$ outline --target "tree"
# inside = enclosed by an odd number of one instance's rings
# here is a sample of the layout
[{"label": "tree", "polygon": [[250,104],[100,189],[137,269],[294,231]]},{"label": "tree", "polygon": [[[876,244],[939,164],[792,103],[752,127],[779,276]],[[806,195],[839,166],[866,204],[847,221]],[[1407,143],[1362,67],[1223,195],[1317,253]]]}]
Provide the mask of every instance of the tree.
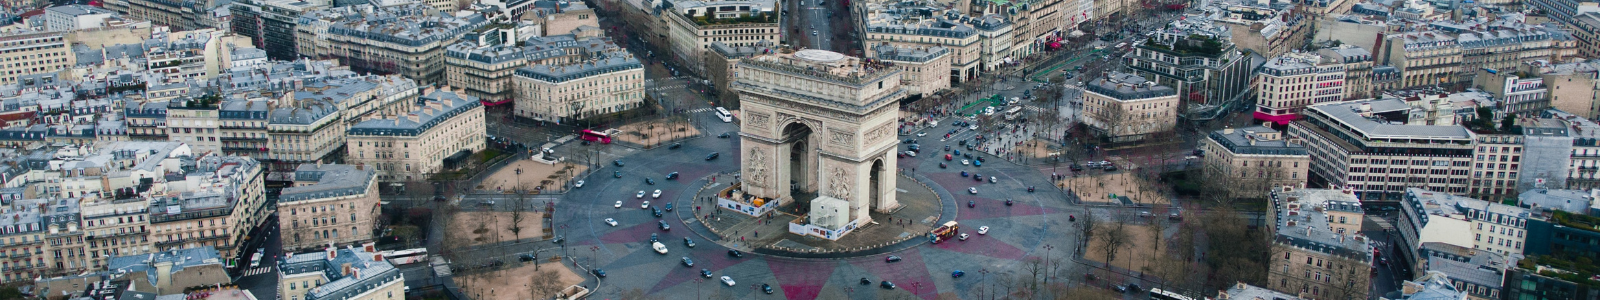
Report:
[{"label": "tree", "polygon": [[562,288],[559,281],[559,274],[553,270],[545,270],[537,273],[532,277],[529,286],[531,294],[536,299],[544,299],[561,291]]},{"label": "tree", "polygon": [[512,213],[510,227],[507,229],[514,233],[515,240],[520,240],[520,232],[523,228],[522,223],[525,221],[527,212],[527,197],[528,191],[520,188],[516,190],[521,201],[515,205],[514,211]]},{"label": "tree", "polygon": [[1104,252],[1107,265],[1109,266],[1115,261],[1116,256],[1120,249],[1128,244],[1130,237],[1126,227],[1128,222],[1125,217],[1122,217],[1123,214],[1119,213],[1113,216],[1107,226],[1099,232],[1098,240],[1101,246],[1100,251]]},{"label": "tree", "polygon": [[1221,290],[1239,281],[1254,285],[1264,286],[1266,279],[1264,271],[1268,267],[1262,257],[1271,255],[1267,240],[1260,232],[1247,229],[1245,219],[1239,217],[1237,212],[1227,206],[1216,206],[1203,216],[1204,231],[1208,244],[1204,257],[1205,263],[1212,271],[1205,286],[1209,290]]},{"label": "tree", "polygon": [[1086,245],[1099,234],[1100,229],[1101,230],[1098,218],[1091,212],[1086,212],[1083,217],[1079,218],[1076,223],[1079,228],[1082,242],[1078,243],[1081,252]]}]

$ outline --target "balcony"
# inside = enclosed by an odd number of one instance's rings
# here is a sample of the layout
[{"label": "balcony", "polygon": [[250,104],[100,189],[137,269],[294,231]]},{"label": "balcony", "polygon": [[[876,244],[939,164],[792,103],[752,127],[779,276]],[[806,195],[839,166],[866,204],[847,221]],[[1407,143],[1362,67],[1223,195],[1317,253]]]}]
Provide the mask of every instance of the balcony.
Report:
[{"label": "balcony", "polygon": [[267,142],[269,138],[263,137],[221,137],[220,140],[226,142]]},{"label": "balcony", "polygon": [[261,147],[225,147],[220,148],[225,152],[240,153],[264,153],[269,151],[269,148]]}]

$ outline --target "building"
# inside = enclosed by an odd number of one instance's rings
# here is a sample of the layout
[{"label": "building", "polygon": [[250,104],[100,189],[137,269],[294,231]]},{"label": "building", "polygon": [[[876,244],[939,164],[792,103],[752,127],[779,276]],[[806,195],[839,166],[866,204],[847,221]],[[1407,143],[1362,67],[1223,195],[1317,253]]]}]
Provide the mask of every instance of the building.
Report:
[{"label": "building", "polygon": [[586,3],[581,1],[566,1],[540,0],[538,1],[527,1],[531,4],[525,13],[517,13],[513,10],[513,19],[520,15],[520,19],[537,26],[542,30],[539,36],[547,36],[567,34],[580,28],[587,27],[599,28],[598,18],[592,8],[588,7]]},{"label": "building", "polygon": [[41,32],[24,31],[0,35],[0,61],[8,62],[0,66],[0,84],[11,84],[20,83],[20,79],[28,75],[54,73],[69,69],[74,66],[76,56],[71,51],[63,32]]},{"label": "building", "polygon": [[[1398,263],[1403,263],[1415,270],[1424,270],[1429,262],[1430,253],[1424,253],[1422,246],[1430,242],[1437,242],[1451,245],[1461,248],[1488,251],[1505,258],[1519,259],[1523,256],[1529,226],[1527,221],[1533,216],[1527,210],[1519,207],[1419,189],[1407,189],[1406,199],[1401,202],[1400,215],[1396,230],[1399,234],[1399,239],[1394,241],[1395,248],[1388,257]],[[1444,246],[1433,246],[1440,250]]]},{"label": "building", "polygon": [[7,282],[30,280],[43,275],[48,267],[44,260],[44,236],[48,233],[43,225],[41,216],[43,208],[35,205],[13,205],[10,211],[3,213],[4,218],[0,218],[0,242],[0,252],[5,254],[4,258],[0,258],[0,278]]},{"label": "building", "polygon": [[[981,37],[973,24],[961,22],[969,17],[956,12],[946,11],[942,5],[928,4],[911,6],[891,5],[880,3],[867,3],[862,5],[858,5],[856,14],[861,16],[856,26],[863,35],[863,44],[873,48],[886,45],[898,48],[926,48],[942,47],[950,50],[950,78],[953,84],[975,79],[981,74],[980,61],[985,43],[980,43]],[[878,53],[874,51],[867,51],[868,58],[874,58]]]},{"label": "building", "polygon": [[775,43],[768,41],[763,41],[750,46],[735,47],[721,42],[713,42],[710,49],[705,58],[706,75],[711,84],[712,92],[717,93],[718,106],[729,106],[737,100],[737,91],[730,88],[735,79],[734,74],[735,67],[740,60],[754,56],[775,53],[780,50]]},{"label": "building", "polygon": [[237,0],[230,7],[232,32],[251,38],[255,47],[266,51],[269,59],[291,61],[303,56],[314,55],[298,53],[296,27],[303,14],[332,7],[328,0],[303,1],[295,0]]},{"label": "building", "polygon": [[1546,300],[1569,299],[1600,299],[1600,289],[1596,289],[1587,279],[1598,274],[1591,272],[1578,270],[1579,267],[1586,267],[1567,260],[1539,256],[1518,262],[1517,267],[1509,270],[1504,288],[1505,299],[1525,299]]},{"label": "building", "polygon": [[1374,97],[1372,84],[1373,68],[1372,53],[1366,49],[1351,45],[1342,45],[1332,48],[1326,48],[1318,50],[1318,55],[1344,64],[1345,71],[1343,88],[1344,92],[1343,100],[1350,100]]},{"label": "building", "polygon": [[1171,131],[1177,123],[1180,102],[1176,91],[1172,88],[1149,81],[1137,75],[1113,72],[1103,77],[1084,82],[1083,107],[1081,121],[1115,143],[1131,142],[1146,139],[1152,134]]},{"label": "building", "polygon": [[81,208],[85,241],[88,246],[88,260],[93,270],[100,270],[107,266],[107,258],[118,256],[143,254],[152,252],[149,237],[150,232],[148,215],[149,199],[129,194],[127,198],[101,198],[83,202]]},{"label": "building", "polygon": [[44,15],[45,21],[45,30],[52,31],[70,31],[99,28],[105,25],[105,22],[116,17],[116,12],[93,6],[76,4],[50,7],[45,9]]},{"label": "building", "polygon": [[515,116],[543,121],[561,122],[583,119],[620,112],[640,107],[644,102],[644,65],[626,50],[597,53],[585,60],[566,64],[550,65],[535,65],[515,69],[513,81],[515,97]]},{"label": "building", "polygon": [[1448,275],[1447,283],[1471,298],[1477,300],[1500,299],[1506,270],[1515,262],[1493,251],[1486,251],[1437,242],[1423,243],[1418,251],[1424,258],[1422,273],[1424,277],[1435,274]]},{"label": "building", "polygon": [[1465,195],[1469,192],[1476,136],[1464,127],[1455,125],[1453,111],[1445,100],[1413,101],[1420,107],[1413,107],[1404,100],[1393,98],[1332,103],[1309,106],[1304,111],[1304,118],[1291,122],[1287,132],[1291,138],[1304,141],[1311,157],[1309,185],[1314,186],[1336,187],[1353,191],[1364,200],[1398,200],[1407,187],[1424,187],[1430,190]]},{"label": "building", "polygon": [[928,96],[949,88],[951,84],[950,73],[950,53],[948,49],[943,47],[921,48],[904,48],[889,46],[879,46],[873,50],[877,53],[874,58],[889,63],[903,71],[902,84],[913,96]]},{"label": "building", "polygon": [[1259,68],[1255,79],[1257,95],[1257,108],[1254,114],[1255,119],[1274,122],[1281,125],[1297,119],[1301,110],[1310,105],[1342,101],[1346,98],[1345,84],[1347,76],[1346,63],[1316,54],[1295,52],[1281,55],[1269,59]]},{"label": "building", "polygon": [[[1446,273],[1431,271],[1414,280],[1409,280],[1402,282],[1401,290],[1399,291],[1400,297],[1392,299],[1399,300],[1450,299],[1472,299],[1476,300],[1499,299],[1499,297],[1487,298],[1463,291],[1462,288],[1465,284]],[[1390,298],[1380,297],[1381,300],[1392,300]]]},{"label": "building", "polygon": [[1264,126],[1253,126],[1239,129],[1228,128],[1210,133],[1201,143],[1200,149],[1204,151],[1204,171],[1207,177],[1230,183],[1229,191],[1232,198],[1265,198],[1271,187],[1286,186],[1301,186],[1305,184],[1311,162],[1305,147],[1296,142],[1285,139],[1280,131]]},{"label": "building", "polygon": [[475,152],[482,150],[486,143],[483,105],[475,98],[463,95],[460,91],[428,88],[405,115],[373,117],[352,125],[346,130],[346,162],[364,169],[369,168],[376,172],[379,181],[409,181],[425,178],[419,175],[430,174],[444,170],[447,163],[458,162]]},{"label": "building", "polygon": [[1589,12],[1594,12],[1600,5],[1593,1],[1579,0],[1533,0],[1526,2],[1526,5],[1536,8],[1545,13],[1550,20],[1566,24],[1574,24],[1580,16]]},{"label": "building", "polygon": [[[1276,57],[1297,49],[1302,49],[1307,41],[1306,37],[1312,29],[1312,20],[1306,13],[1295,13],[1290,9],[1294,7],[1294,2],[1269,1],[1265,2],[1253,1],[1221,1],[1211,2],[1209,6],[1188,14],[1185,18],[1209,19],[1219,26],[1226,27],[1231,33],[1231,41],[1242,49],[1248,49],[1267,57]],[[1340,4],[1348,1],[1332,1]],[[1317,2],[1323,4],[1328,2]]]},{"label": "building", "polygon": [[[1600,57],[1600,12],[1595,12],[1591,11],[1575,15],[1572,21],[1566,23],[1571,27],[1573,35],[1578,42],[1577,51],[1578,56],[1591,58]],[[1556,2],[1565,0],[1539,0],[1533,2]]]},{"label": "building", "polygon": [[1417,88],[1452,84],[1462,65],[1462,46],[1458,44],[1455,37],[1440,31],[1414,32],[1389,34],[1379,51],[1378,64],[1392,66],[1401,71],[1402,77],[1396,87],[1402,89]]},{"label": "building", "polygon": [[406,288],[404,275],[368,244],[361,247],[331,248],[321,251],[288,255],[278,263],[278,293],[280,299],[293,300],[328,300],[337,299],[360,300],[377,300],[404,299]]},{"label": "building", "polygon": [[[512,102],[516,88],[513,78],[517,69],[541,65],[585,70],[592,61],[615,55],[620,55],[628,51],[603,35],[603,31],[593,27],[572,30],[564,34],[523,38],[499,25],[492,25],[484,29],[497,28],[501,37],[489,39],[496,34],[468,35],[476,38],[449,46],[446,52],[446,78],[450,86],[463,88],[467,94],[494,103]],[[531,108],[534,103],[524,102],[527,106],[518,106],[519,110]],[[594,79],[605,80],[611,78],[602,76]],[[642,80],[630,83],[642,84]]]},{"label": "building", "polygon": [[1281,292],[1307,295],[1314,299],[1360,299],[1368,297],[1374,253],[1369,241],[1359,232],[1364,215],[1360,200],[1348,190],[1321,189],[1303,189],[1292,187],[1273,188],[1268,214],[1275,217],[1271,228],[1272,242],[1267,278],[1268,288]]},{"label": "building", "polygon": [[1244,52],[1238,49],[1231,40],[1231,31],[1208,20],[1191,20],[1184,18],[1169,24],[1167,29],[1153,31],[1147,41],[1134,41],[1134,50],[1123,58],[1127,66],[1134,74],[1175,90],[1182,106],[1177,112],[1186,120],[1208,120],[1219,116],[1225,112],[1243,105],[1252,87],[1249,83],[1255,66]]},{"label": "building", "polygon": [[1300,297],[1309,295],[1302,295],[1290,294],[1239,282],[1227,290],[1219,292],[1214,299],[1219,300],[1299,300],[1308,300],[1312,298]]},{"label": "building", "polygon": [[[393,6],[378,6],[367,4],[319,10],[302,14],[298,20],[302,27],[326,25],[325,34],[318,30],[296,29],[297,43],[313,43],[312,49],[326,49],[327,53],[299,53],[299,55],[324,59],[335,59],[359,73],[398,74],[424,85],[445,84],[445,48],[455,43],[466,34],[488,24],[488,20],[481,14],[450,15],[441,13],[425,4],[413,3]],[[303,45],[297,49],[309,49]],[[269,57],[272,49],[268,47]]]},{"label": "building", "polygon": [[1477,70],[1473,80],[1474,85],[1494,96],[1495,103],[1494,108],[1506,114],[1529,114],[1550,108],[1549,90],[1544,84],[1544,79],[1535,73],[1516,71],[1515,68],[1500,70],[1486,68]]},{"label": "building", "polygon": [[225,256],[220,256],[218,250],[208,247],[197,247],[159,251],[155,253],[122,256],[110,258],[107,270],[113,273],[120,273],[126,279],[131,281],[131,290],[163,295],[184,293],[188,288],[207,287],[232,284],[232,280],[225,265]]},{"label": "building", "polygon": [[164,194],[152,196],[150,214],[151,237],[155,251],[162,251],[209,246],[215,248],[224,257],[236,257],[245,234],[261,223],[271,211],[265,198],[263,181],[264,177],[260,164],[255,160],[245,157],[211,155],[195,160],[196,168],[191,172],[162,174],[168,179],[167,190]]},{"label": "building", "polygon": [[[320,164],[302,164],[295,173],[294,186],[284,188],[278,199],[277,210],[280,216],[279,229],[284,236],[284,251],[290,252],[334,245],[356,245],[372,241],[379,211],[379,204],[376,173],[354,165]],[[343,234],[340,229],[346,229]]]},{"label": "building", "polygon": [[685,68],[692,73],[704,74],[704,67],[696,62],[702,61],[712,42],[721,42],[733,46],[746,46],[753,45],[761,41],[778,41],[781,33],[778,20],[780,11],[779,2],[771,0],[710,1],[691,0],[667,0],[662,2],[665,9],[657,15],[664,21],[667,28],[668,46],[673,56],[685,63]]}]

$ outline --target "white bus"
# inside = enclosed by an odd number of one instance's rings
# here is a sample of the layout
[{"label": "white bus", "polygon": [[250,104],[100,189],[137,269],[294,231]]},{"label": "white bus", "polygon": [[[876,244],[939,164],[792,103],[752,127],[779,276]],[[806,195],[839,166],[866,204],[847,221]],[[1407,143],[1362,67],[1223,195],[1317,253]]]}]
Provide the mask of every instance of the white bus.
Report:
[{"label": "white bus", "polygon": [[1158,288],[1151,288],[1149,292],[1150,299],[1161,300],[1195,300],[1195,298],[1190,297],[1169,291],[1162,290]]},{"label": "white bus", "polygon": [[424,261],[428,257],[426,248],[414,248],[416,249],[411,249],[392,251],[387,251],[381,252],[384,258],[394,265],[401,265],[415,263]]},{"label": "white bus", "polygon": [[731,123],[732,119],[731,113],[722,107],[716,107],[716,116],[724,122],[727,123]]},{"label": "white bus", "polygon": [[1021,106],[1014,106],[1004,112],[1004,116],[1005,120],[1012,120],[1016,118],[1020,115],[1022,108]]}]

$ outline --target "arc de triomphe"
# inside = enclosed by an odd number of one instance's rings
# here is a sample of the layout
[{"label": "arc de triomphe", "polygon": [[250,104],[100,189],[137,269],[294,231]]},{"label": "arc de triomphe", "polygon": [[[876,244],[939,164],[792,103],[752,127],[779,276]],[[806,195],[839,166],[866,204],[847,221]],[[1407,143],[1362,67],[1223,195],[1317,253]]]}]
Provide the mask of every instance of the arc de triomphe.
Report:
[{"label": "arc de triomphe", "polygon": [[[758,197],[777,200],[786,205],[796,200],[792,191],[839,199],[849,203],[848,212],[838,212],[839,224],[855,221],[870,221],[869,209],[884,212],[900,206],[895,197],[898,100],[907,94],[900,86],[901,76],[899,69],[824,50],[800,50],[745,58],[736,66],[734,87],[739,92],[743,123],[741,124],[742,184],[746,193]],[[814,218],[821,212],[812,212]]]}]

